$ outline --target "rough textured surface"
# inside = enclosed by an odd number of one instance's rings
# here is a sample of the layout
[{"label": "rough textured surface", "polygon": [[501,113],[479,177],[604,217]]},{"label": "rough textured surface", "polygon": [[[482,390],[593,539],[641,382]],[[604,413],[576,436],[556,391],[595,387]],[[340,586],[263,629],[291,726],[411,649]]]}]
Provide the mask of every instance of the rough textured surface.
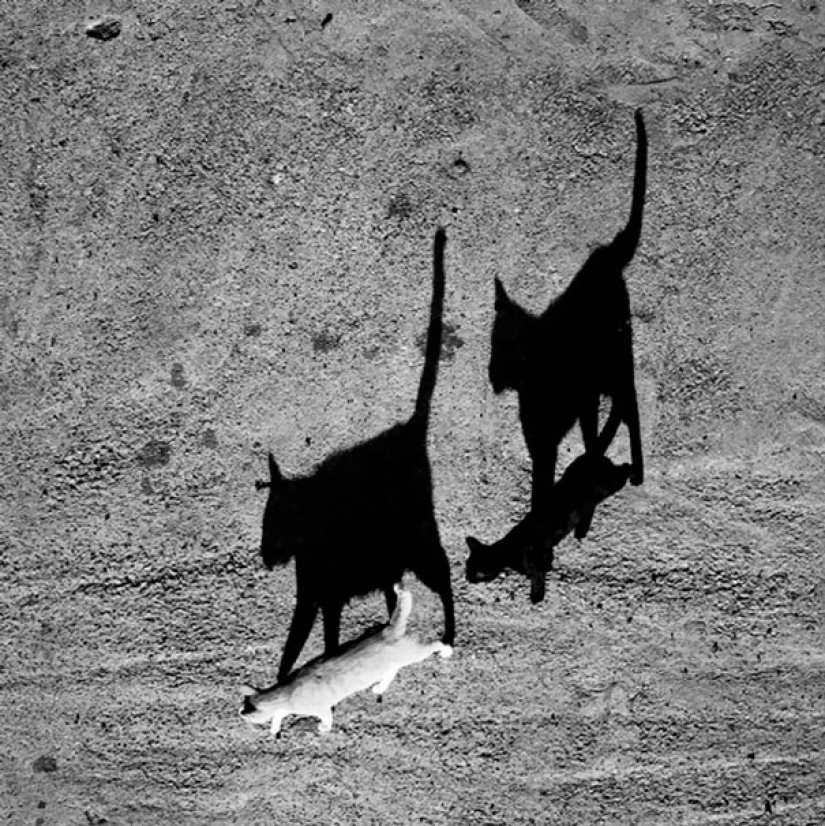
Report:
[{"label": "rough textured surface", "polygon": [[[823,604],[825,394],[823,249],[825,24],[817,1],[741,2],[342,2],[33,3],[11,0],[0,8],[0,161],[4,170],[0,217],[0,580],[0,822],[37,824],[278,823],[812,824],[825,822]],[[369,694],[341,704],[332,735],[319,739],[314,723],[294,722],[277,743],[238,720],[239,683],[272,679],[294,602],[294,571],[263,572],[256,552],[264,498],[252,489],[270,447],[288,471],[305,473],[327,453],[408,416],[415,393],[429,298],[431,236],[439,221],[448,226],[446,336],[430,439],[439,523],[453,566],[459,623],[456,656],[403,673],[378,707]],[[650,139],[649,197],[642,247],[627,275],[634,308],[638,385],[648,472],[645,487],[624,491],[598,512],[588,540],[562,544],[545,603],[531,608],[524,580],[469,587],[463,580],[464,534],[495,539],[527,509],[529,468],[512,397],[493,398],[485,379],[494,274],[500,274],[516,300],[538,310],[567,283],[593,243],[612,237],[630,207],[634,106],[644,106]],[[348,635],[385,615],[378,596],[352,604],[343,617]],[[439,605],[414,583],[420,628],[438,630]],[[100,19],[121,25],[114,40],[89,37],[86,29]],[[627,454],[622,433],[612,455]]]}]

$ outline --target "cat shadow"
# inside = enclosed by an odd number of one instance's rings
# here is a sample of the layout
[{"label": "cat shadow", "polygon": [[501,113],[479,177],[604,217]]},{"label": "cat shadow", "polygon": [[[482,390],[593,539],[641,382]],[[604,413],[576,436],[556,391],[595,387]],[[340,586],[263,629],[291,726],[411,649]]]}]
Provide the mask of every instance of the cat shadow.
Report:
[{"label": "cat shadow", "polygon": [[408,420],[354,446],[329,455],[310,475],[286,479],[271,452],[268,456],[269,481],[256,483],[256,489],[269,489],[262,525],[261,556],[268,569],[295,561],[297,593],[294,613],[280,662],[278,680],[285,681],[307,641],[319,610],[323,617],[324,655],[334,655],[338,649],[342,609],[352,598],[383,591],[390,617],[396,606],[395,585],[408,570],[441,598],[444,614],[444,644],[454,644],[454,610],[449,561],[441,543],[434,512],[431,470],[427,450],[427,430],[441,349],[445,281],[444,268],[445,231],[439,227],[434,238],[432,296],[424,362],[413,414]]},{"label": "cat shadow", "polygon": [[[540,514],[544,502],[552,499],[559,444],[578,421],[587,454],[603,455],[624,422],[628,429],[631,457],[630,483],[636,485],[643,483],[643,462],[637,396],[635,385],[630,303],[623,273],[635,254],[641,234],[646,185],[647,139],[641,109],[635,113],[637,143],[631,211],[627,223],[609,244],[596,248],[566,288],[539,316],[531,313],[512,301],[498,277],[495,281],[495,318],[492,331],[489,380],[496,395],[510,389],[518,393],[520,422],[532,464],[531,504]],[[598,434],[600,401],[603,396],[611,399],[611,409],[602,431]]]},{"label": "cat shadow", "polygon": [[546,591],[546,575],[553,567],[555,547],[572,532],[577,539],[582,539],[588,532],[597,505],[621,490],[631,476],[632,468],[630,464],[615,465],[607,456],[586,452],[574,460],[554,486],[550,495],[539,505],[534,505],[526,517],[495,543],[488,545],[469,535],[466,540],[470,553],[466,563],[466,578],[471,583],[489,582],[508,570],[523,574],[531,581],[530,599],[534,604],[543,601]]}]

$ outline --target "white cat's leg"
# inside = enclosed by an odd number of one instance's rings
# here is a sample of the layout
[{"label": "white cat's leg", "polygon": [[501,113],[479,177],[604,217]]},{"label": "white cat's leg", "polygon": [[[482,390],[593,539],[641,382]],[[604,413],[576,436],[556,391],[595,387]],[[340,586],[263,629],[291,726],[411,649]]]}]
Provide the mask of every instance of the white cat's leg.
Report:
[{"label": "white cat's leg", "polygon": [[434,645],[433,653],[438,653],[440,657],[444,658],[448,658],[452,656],[454,651],[453,646],[448,645],[441,642],[436,642]]},{"label": "white cat's leg", "polygon": [[327,734],[331,731],[333,720],[332,709],[330,708],[317,715],[320,721],[318,732],[321,734]]},{"label": "white cat's leg", "polygon": [[383,693],[385,692],[397,674],[397,670],[394,670],[386,675],[372,687],[372,690],[377,696],[378,701],[381,702]]},{"label": "white cat's leg", "polygon": [[283,720],[286,715],[275,714],[271,719],[270,730],[270,735],[276,738],[280,736],[280,731],[281,725]]}]

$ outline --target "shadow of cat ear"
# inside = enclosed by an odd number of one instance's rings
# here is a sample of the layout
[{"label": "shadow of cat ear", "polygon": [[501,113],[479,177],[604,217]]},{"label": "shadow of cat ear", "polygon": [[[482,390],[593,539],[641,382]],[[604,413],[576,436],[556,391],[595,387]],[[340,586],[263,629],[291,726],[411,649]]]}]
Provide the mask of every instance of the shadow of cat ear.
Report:
[{"label": "shadow of cat ear", "polygon": [[509,302],[509,298],[503,285],[499,278],[495,276],[495,305],[497,309]]},{"label": "shadow of cat ear", "polygon": [[484,547],[483,543],[472,536],[466,536],[465,541],[468,547],[471,552],[478,551]]},{"label": "shadow of cat ear", "polygon": [[281,481],[283,478],[273,454],[269,451],[268,456],[268,462],[270,477],[270,486],[275,483]]},{"label": "shadow of cat ear", "polygon": [[268,488],[273,488],[279,485],[284,479],[282,474],[272,453],[268,452],[268,465],[270,477],[270,481],[256,480],[254,488],[258,491]]}]

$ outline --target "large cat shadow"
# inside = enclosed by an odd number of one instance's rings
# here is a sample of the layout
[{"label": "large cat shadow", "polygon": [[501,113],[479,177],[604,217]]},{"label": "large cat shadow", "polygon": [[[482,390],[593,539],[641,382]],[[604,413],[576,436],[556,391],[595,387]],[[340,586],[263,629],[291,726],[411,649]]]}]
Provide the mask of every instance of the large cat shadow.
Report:
[{"label": "large cat shadow", "polygon": [[[632,201],[628,222],[610,243],[595,249],[561,295],[554,299],[540,316],[532,314],[510,299],[500,279],[495,279],[495,318],[492,332],[489,379],[496,395],[510,388],[518,394],[521,425],[532,464],[532,505],[538,508],[552,494],[559,444],[578,421],[587,453],[604,454],[624,422],[628,428],[631,456],[630,482],[637,485],[643,482],[643,461],[634,368],[630,304],[623,273],[634,256],[641,234],[646,186],[647,140],[641,110],[635,112],[637,143]],[[598,414],[602,396],[611,399],[611,410],[601,434],[598,430]]]},{"label": "large cat shadow", "polygon": [[545,598],[546,575],[552,569],[556,546],[572,532],[578,540],[583,538],[589,529],[596,507],[624,487],[631,474],[631,464],[615,465],[607,456],[585,453],[574,460],[553,488],[550,496],[540,505],[534,505],[528,514],[501,539],[488,546],[470,535],[466,539],[470,553],[466,563],[466,579],[472,583],[489,582],[507,570],[523,574],[531,581],[531,601],[536,604]]},{"label": "large cat shadow", "polygon": [[[521,426],[532,464],[531,512],[500,541],[488,546],[468,536],[470,552],[466,573],[471,582],[490,580],[507,567],[531,578],[531,599],[537,603],[544,598],[546,572],[552,568],[554,547],[571,531],[580,539],[586,536],[597,505],[621,489],[627,481],[639,486],[645,477],[634,371],[630,303],[623,272],[634,257],[641,235],[647,177],[647,136],[641,110],[636,112],[636,153],[632,200],[628,221],[610,243],[596,248],[561,295],[554,299],[543,313],[535,315],[512,301],[499,278],[495,279],[495,312],[490,353],[489,378],[495,394],[514,389],[518,395]],[[556,483],[556,464],[560,442],[578,421],[585,450]],[[604,455],[624,422],[628,428],[631,464],[616,466]],[[603,396],[611,400],[610,414],[599,433],[599,407]]]},{"label": "large cat shadow", "polygon": [[269,481],[256,483],[257,489],[270,489],[262,524],[261,556],[268,569],[295,559],[297,587],[296,606],[277,675],[280,682],[287,678],[309,636],[319,609],[323,616],[325,656],[337,653],[342,610],[352,597],[383,591],[390,616],[396,605],[394,586],[408,570],[442,599],[445,626],[443,641],[451,646],[454,638],[454,611],[449,562],[442,545],[434,513],[430,464],[427,452],[427,430],[441,347],[445,277],[443,260],[446,237],[440,228],[434,238],[432,299],[424,362],[413,415],[406,421],[356,445],[330,455],[308,476],[285,479],[274,457],[269,453]]},{"label": "large cat shadow", "polygon": [[[527,517],[499,541],[488,547],[472,537],[466,538],[471,552],[467,564],[467,578],[472,582],[486,581],[507,567],[525,574],[532,582],[531,597],[535,603],[544,598],[544,579],[553,562],[553,548],[571,531],[580,539],[587,534],[596,506],[629,482],[640,485],[644,475],[639,416],[635,384],[630,302],[623,274],[635,254],[641,235],[647,175],[647,137],[641,110],[635,112],[637,146],[630,217],[611,242],[595,249],[561,295],[554,299],[540,316],[529,312],[511,299],[498,277],[495,281],[495,316],[492,333],[488,379],[496,395],[510,389],[518,394],[521,426],[532,464],[531,510]],[[578,421],[586,453],[574,461],[557,484],[555,476],[559,444]],[[632,463],[616,467],[605,455],[622,423],[627,425]],[[611,401],[610,414],[599,433],[599,409],[603,396]]]}]

